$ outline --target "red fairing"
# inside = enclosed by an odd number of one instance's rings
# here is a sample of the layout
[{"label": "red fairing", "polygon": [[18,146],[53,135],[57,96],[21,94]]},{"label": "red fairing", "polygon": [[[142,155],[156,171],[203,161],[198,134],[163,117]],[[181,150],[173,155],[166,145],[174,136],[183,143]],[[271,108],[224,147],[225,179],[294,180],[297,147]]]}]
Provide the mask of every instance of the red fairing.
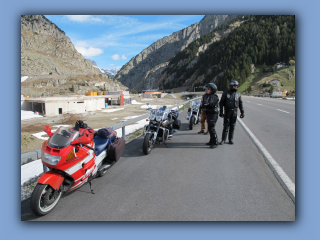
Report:
[{"label": "red fairing", "polygon": [[50,138],[53,134],[50,127],[47,125],[45,125],[43,129],[48,135]]},{"label": "red fairing", "polygon": [[56,190],[58,190],[60,187],[64,179],[64,177],[60,174],[56,172],[51,171],[47,171],[49,172],[44,173],[38,180],[39,183],[43,184],[47,184],[49,185]]}]

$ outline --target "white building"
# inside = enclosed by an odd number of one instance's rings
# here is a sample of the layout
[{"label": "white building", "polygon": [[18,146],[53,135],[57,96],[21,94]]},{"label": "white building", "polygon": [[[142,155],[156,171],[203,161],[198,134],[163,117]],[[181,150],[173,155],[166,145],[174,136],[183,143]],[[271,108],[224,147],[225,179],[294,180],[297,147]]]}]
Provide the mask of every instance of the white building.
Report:
[{"label": "white building", "polygon": [[288,92],[287,91],[286,89],[274,89],[272,94],[273,95],[271,96],[276,98],[286,96],[284,95]]},{"label": "white building", "polygon": [[43,97],[33,98],[21,97],[21,110],[37,112],[41,115],[52,116],[70,113],[71,114],[82,113],[99,110],[113,104],[120,105],[120,94],[118,95],[110,95],[88,96],[80,96],[58,97]]}]

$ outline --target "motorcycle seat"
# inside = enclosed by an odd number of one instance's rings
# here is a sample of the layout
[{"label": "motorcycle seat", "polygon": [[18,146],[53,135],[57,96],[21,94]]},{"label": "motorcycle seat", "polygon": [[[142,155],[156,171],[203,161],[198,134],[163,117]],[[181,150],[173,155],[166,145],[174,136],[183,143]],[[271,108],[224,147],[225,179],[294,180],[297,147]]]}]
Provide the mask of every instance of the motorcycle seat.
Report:
[{"label": "motorcycle seat", "polygon": [[104,138],[97,136],[94,137],[95,149],[95,155],[97,156],[101,154],[105,149],[106,151],[107,146],[112,142],[115,137],[115,136],[110,137],[112,138]]}]

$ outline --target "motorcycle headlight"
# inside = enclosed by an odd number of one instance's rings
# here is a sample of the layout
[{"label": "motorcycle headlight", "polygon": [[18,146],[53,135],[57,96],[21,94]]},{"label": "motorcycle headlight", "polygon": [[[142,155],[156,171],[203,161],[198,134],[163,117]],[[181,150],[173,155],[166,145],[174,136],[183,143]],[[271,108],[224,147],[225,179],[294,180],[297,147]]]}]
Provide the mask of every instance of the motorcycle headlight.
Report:
[{"label": "motorcycle headlight", "polygon": [[42,157],[42,161],[48,164],[53,165],[57,165],[61,158],[61,156],[57,156],[51,155],[49,154],[44,151],[43,152]]},{"label": "motorcycle headlight", "polygon": [[162,117],[161,116],[157,116],[156,119],[156,121],[161,121]]},{"label": "motorcycle headlight", "polygon": [[151,121],[155,120],[155,116],[153,115],[151,115],[150,118]]}]

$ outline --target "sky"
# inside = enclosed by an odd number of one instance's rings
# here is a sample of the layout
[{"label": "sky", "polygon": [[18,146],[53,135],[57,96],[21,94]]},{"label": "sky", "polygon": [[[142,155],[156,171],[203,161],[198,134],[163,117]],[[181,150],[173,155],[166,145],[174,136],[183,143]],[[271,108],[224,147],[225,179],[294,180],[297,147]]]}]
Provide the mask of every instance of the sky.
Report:
[{"label": "sky", "polygon": [[201,21],[204,15],[45,15],[45,17],[58,26],[70,39],[77,50],[82,54],[84,58],[92,60],[96,62],[98,67],[104,69],[110,69],[120,67],[124,65],[143,50],[158,40],[175,32],[185,28],[193,24]]}]

